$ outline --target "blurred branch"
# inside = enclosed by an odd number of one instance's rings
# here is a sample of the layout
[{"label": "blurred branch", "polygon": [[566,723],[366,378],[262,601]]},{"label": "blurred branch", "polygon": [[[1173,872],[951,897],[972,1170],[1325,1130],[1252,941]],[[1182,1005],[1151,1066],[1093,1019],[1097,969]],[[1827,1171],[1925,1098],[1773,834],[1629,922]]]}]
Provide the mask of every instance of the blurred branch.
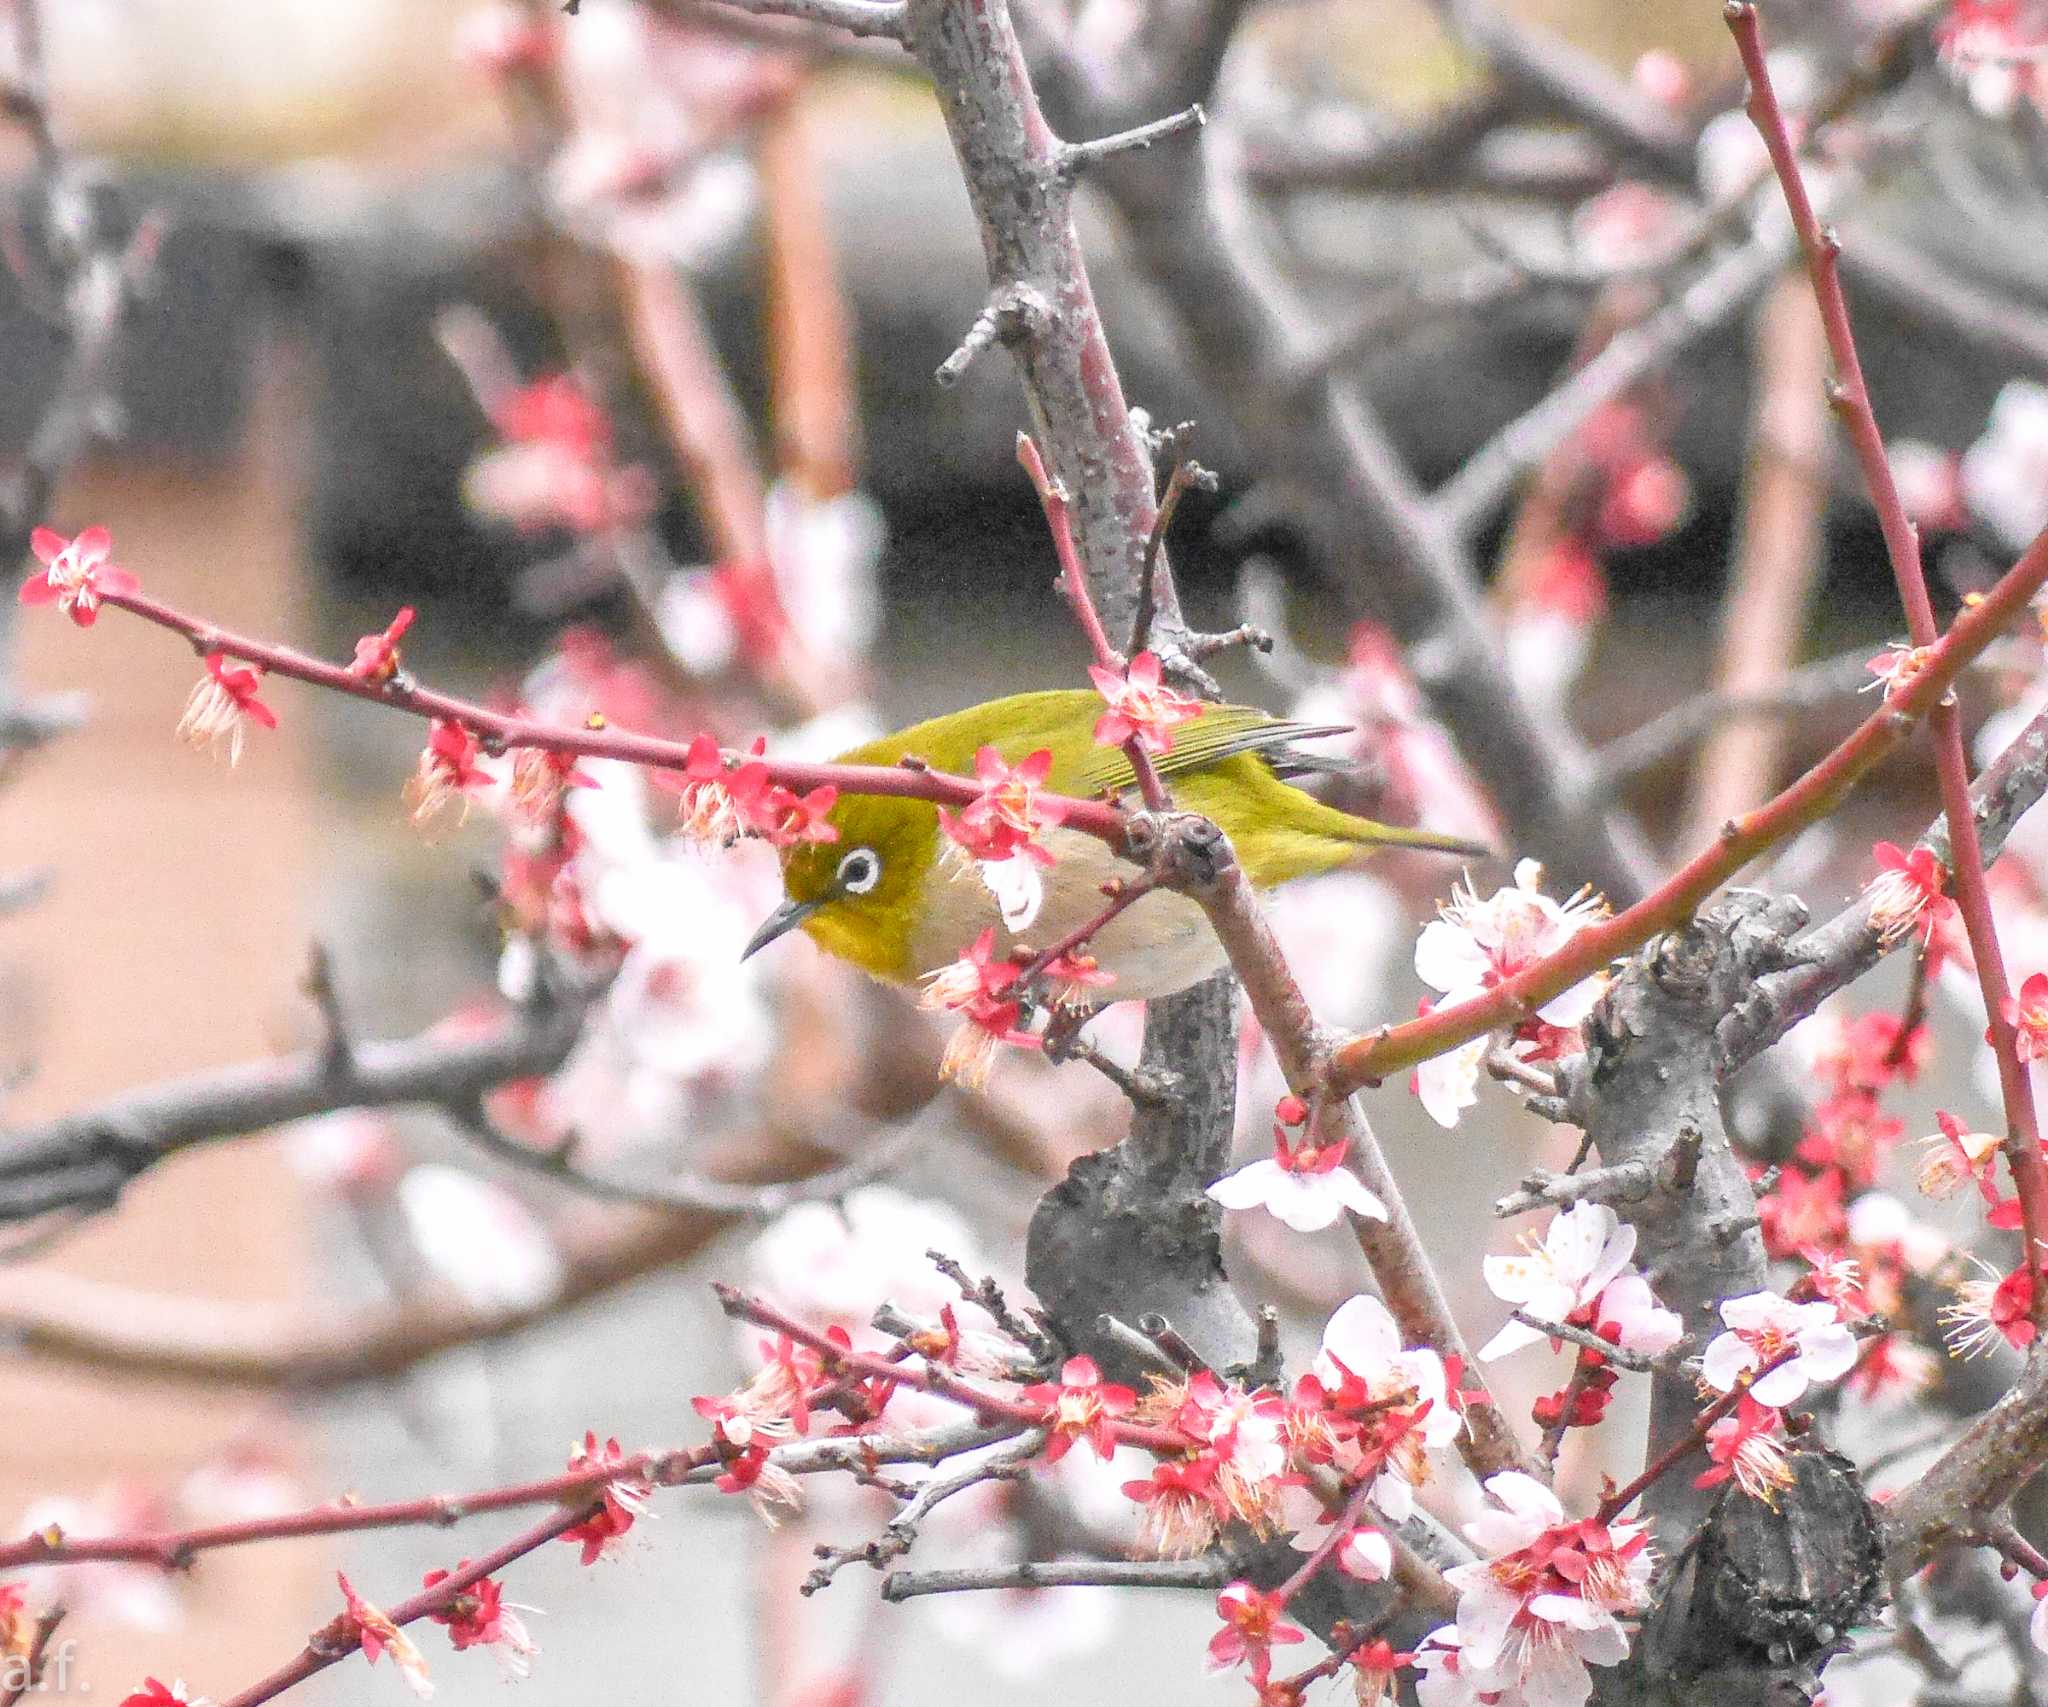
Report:
[{"label": "blurred branch", "polygon": [[1741,693],[1714,687],[1689,697],[1596,750],[1601,790],[1613,790],[1678,754],[1728,721],[1769,716],[1785,717],[1837,701],[1853,702],[1855,694],[1871,682],[1868,644],[1787,670],[1774,683]]},{"label": "blurred branch", "polygon": [[1486,60],[1496,75],[1540,108],[1574,120],[1632,160],[1647,165],[1668,180],[1690,184],[1694,168],[1693,136],[1686,125],[1598,61],[1563,38],[1508,15],[1489,0],[1432,0],[1434,7],[1463,41]]},{"label": "blurred branch", "polygon": [[519,1012],[491,1033],[471,1039],[428,1034],[410,1040],[363,1043],[342,1055],[323,1047],[273,1061],[256,1062],[135,1092],[33,1127],[18,1128],[0,1138],[0,1221],[17,1221],[63,1209],[109,1207],[132,1179],[187,1148],[342,1109],[409,1104],[459,1105],[509,1081],[545,1075],[561,1064],[581,1029],[583,1003],[566,1000],[540,1010]]},{"label": "blurred branch", "polygon": [[[1802,281],[1788,276],[1765,300],[1754,331],[1752,416],[1735,565],[1724,600],[1714,680],[1722,694],[1736,699],[1763,691],[1783,678],[1799,650],[1810,592],[1819,579],[1825,551],[1823,524],[1829,493],[1830,426],[1826,400],[1827,352],[1818,317]],[[1691,794],[1675,846],[1701,846],[1722,823],[1771,791],[1780,773],[1785,746],[1784,727],[1751,719],[1721,724],[1704,746],[1693,769]]]},{"label": "blurred branch", "polygon": [[1234,1573],[1227,1559],[1199,1558],[1187,1560],[1106,1560],[1076,1559],[1022,1562],[1017,1565],[890,1572],[880,1589],[884,1601],[899,1602],[933,1594],[975,1591],[1018,1591],[1077,1586],[1211,1590],[1223,1587]]},{"label": "blurred branch", "polygon": [[1483,528],[1523,476],[1580,427],[1607,401],[1672,361],[1747,308],[1781,271],[1795,249],[1791,231],[1767,223],[1750,241],[1721,255],[1660,309],[1635,326],[1619,331],[1600,354],[1480,447],[1427,501],[1441,525],[1456,535],[1469,536]]}]

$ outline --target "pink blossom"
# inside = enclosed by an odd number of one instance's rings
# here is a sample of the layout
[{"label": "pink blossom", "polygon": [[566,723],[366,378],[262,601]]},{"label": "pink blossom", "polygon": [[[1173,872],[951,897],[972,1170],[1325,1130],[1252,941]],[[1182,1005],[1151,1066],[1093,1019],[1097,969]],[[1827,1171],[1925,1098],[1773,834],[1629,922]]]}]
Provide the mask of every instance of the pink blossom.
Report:
[{"label": "pink blossom", "polygon": [[277,717],[258,695],[262,677],[256,669],[229,663],[224,653],[215,650],[204,657],[205,674],[194,688],[176,730],[179,736],[198,749],[225,747],[228,765],[235,766],[241,755],[246,724],[253,722],[267,729],[277,728]]},{"label": "pink blossom", "polygon": [[1200,714],[1200,702],[1163,685],[1160,659],[1149,650],[1132,657],[1123,676],[1101,666],[1091,666],[1088,674],[1109,707],[1094,725],[1093,738],[1100,745],[1118,747],[1134,740],[1148,754],[1164,754],[1172,748],[1172,729]]},{"label": "pink blossom", "polygon": [[359,1642],[366,1661],[374,1666],[387,1652],[409,1687],[423,1700],[435,1693],[426,1662],[419,1650],[385,1612],[359,1597],[345,1575],[337,1572],[337,1579],[346,1603],[345,1625]]},{"label": "pink blossom", "polygon": [[[605,1483],[598,1497],[598,1509],[557,1537],[581,1549],[580,1563],[588,1567],[615,1550],[616,1544],[646,1512],[653,1488],[641,1474],[623,1473]],[[572,1448],[567,1467],[572,1474],[599,1471],[626,1464],[626,1457],[615,1437],[600,1443],[593,1432],[587,1432],[581,1444]]]},{"label": "pink blossom", "polygon": [[430,726],[429,738],[404,793],[414,824],[425,826],[451,804],[460,802],[462,816],[466,816],[470,797],[493,782],[490,772],[481,766],[481,743],[467,726],[453,720],[435,719]]},{"label": "pink blossom", "polygon": [[1709,1344],[1702,1359],[1702,1380],[1722,1392],[1735,1391],[1749,1377],[1749,1390],[1759,1403],[1779,1409],[1798,1401],[1812,1383],[1830,1381],[1849,1372],[1856,1360],[1856,1341],[1834,1302],[1793,1303],[1773,1291],[1759,1291],[1723,1301],[1718,1310],[1727,1329]]},{"label": "pink blossom", "polygon": [[1044,1456],[1047,1463],[1057,1463],[1079,1439],[1086,1438],[1098,1457],[1106,1461],[1116,1452],[1115,1420],[1131,1412],[1137,1397],[1131,1388],[1103,1381],[1097,1365],[1085,1355],[1066,1360],[1058,1383],[1039,1383],[1022,1389],[1020,1396],[1025,1402],[1045,1407],[1050,1435]]},{"label": "pink blossom", "polygon": [[[531,1670],[531,1659],[538,1649],[515,1610],[504,1606],[502,1585],[487,1575],[457,1593],[446,1606],[428,1616],[448,1628],[453,1646],[459,1651],[481,1646],[493,1649],[507,1677],[524,1678]],[[454,1574],[438,1568],[425,1574],[422,1586],[431,1590]],[[456,1571],[467,1570],[470,1560],[460,1560]]]},{"label": "pink blossom", "polygon": [[1340,1570],[1360,1581],[1373,1582],[1385,1580],[1392,1574],[1393,1558],[1391,1542],[1383,1532],[1370,1526],[1360,1526],[1349,1531],[1338,1545],[1334,1556]]},{"label": "pink blossom", "polygon": [[2037,1337],[2032,1315],[2035,1268],[2024,1262],[2003,1275],[1979,1258],[1970,1257],[1977,1275],[1956,1282],[1957,1301],[1939,1311],[1947,1344],[1954,1354],[1968,1359],[1986,1352],[2002,1342],[2016,1350],[2025,1351]]},{"label": "pink blossom", "polygon": [[360,637],[355,644],[351,661],[347,668],[348,674],[361,680],[380,685],[389,682],[397,673],[400,666],[399,641],[416,619],[414,607],[401,607],[385,630]]},{"label": "pink blossom", "polygon": [[[2048,974],[2037,972],[2028,976],[2021,985],[2016,996],[2006,998],[2002,1011],[2007,1024],[2013,1028],[2016,1053],[2021,1064],[2048,1058]],[[1987,1029],[1986,1040],[1992,1042],[1992,1033]]]},{"label": "pink blossom", "polygon": [[1590,1311],[1596,1332],[1630,1352],[1653,1357],[1671,1349],[1684,1337],[1683,1318],[1659,1304],[1646,1277],[1632,1271],[1624,1273],[1606,1287]]},{"label": "pink blossom", "polygon": [[1903,642],[1892,645],[1869,659],[1866,667],[1873,679],[1862,691],[1882,688],[1886,701],[1896,700],[1908,691],[1933,659],[1933,648],[1913,646]]},{"label": "pink blossom", "polygon": [[1207,1550],[1233,1515],[1231,1505],[1218,1484],[1222,1463],[1216,1452],[1205,1452],[1188,1459],[1158,1461],[1148,1477],[1123,1483],[1123,1492],[1143,1510],[1147,1536],[1157,1552],[1166,1557],[1191,1557]]},{"label": "pink blossom", "polygon": [[1917,930],[1925,946],[1945,919],[1957,911],[1957,903],[1944,893],[1948,878],[1947,870],[1929,847],[1917,846],[1908,852],[1885,840],[1874,845],[1873,852],[1881,874],[1866,887],[1870,924],[1878,930],[1881,941],[1889,946]]},{"label": "pink blossom", "polygon": [[942,807],[939,812],[940,828],[949,841],[974,860],[1001,862],[1020,854],[1049,868],[1055,857],[1036,837],[1063,820],[1065,808],[1059,801],[1040,798],[1053,762],[1050,749],[1038,748],[1014,766],[1007,764],[994,746],[983,745],[976,754],[975,771],[983,792],[956,814]]},{"label": "pink blossom", "polygon": [[1255,1684],[1263,1687],[1271,1674],[1271,1650],[1274,1646],[1295,1644],[1307,1640],[1304,1631],[1284,1621],[1285,1605],[1274,1593],[1260,1590],[1248,1582],[1238,1580],[1225,1587],[1217,1597],[1216,1610],[1223,1623],[1208,1645],[1209,1665],[1219,1670],[1247,1664]]},{"label": "pink blossom", "polygon": [[1344,1472],[1372,1477],[1374,1505],[1391,1521],[1402,1522],[1413,1512],[1414,1491],[1430,1478],[1429,1454],[1451,1444],[1463,1423],[1450,1399],[1447,1372],[1439,1355],[1426,1348],[1403,1348],[1400,1331],[1383,1301],[1362,1294],[1340,1306],[1325,1326],[1320,1349],[1298,1389],[1298,1400],[1315,1403],[1328,1413],[1320,1422],[1335,1440],[1326,1455]]},{"label": "pink blossom", "polygon": [[125,1696],[118,1707],[211,1707],[208,1698],[190,1693],[182,1679],[175,1680],[168,1686],[154,1676],[146,1677],[143,1687]]},{"label": "pink blossom", "polygon": [[1275,1155],[1251,1163],[1216,1181],[1208,1188],[1208,1195],[1227,1209],[1262,1208],[1296,1231],[1311,1232],[1329,1227],[1347,1211],[1365,1219],[1387,1220],[1387,1208],[1345,1164],[1349,1144],[1344,1141],[1318,1145],[1307,1135],[1291,1148],[1284,1129],[1276,1125],[1274,1132]]},{"label": "pink blossom", "polygon": [[140,586],[134,574],[107,561],[111,548],[111,535],[105,527],[93,526],[69,540],[45,527],[32,530],[30,548],[45,569],[23,583],[18,598],[23,605],[55,604],[80,627],[90,627],[96,620],[99,605],[105,597],[135,594]]},{"label": "pink blossom", "polygon": [[1735,1412],[1717,1421],[1708,1431],[1707,1446],[1712,1466],[1696,1478],[1695,1486],[1708,1489],[1732,1478],[1744,1494],[1775,1508],[1778,1493],[1795,1480],[1788,1463],[1780,1411],[1759,1403],[1751,1392],[1742,1393]]},{"label": "pink blossom", "polygon": [[985,1085],[998,1047],[1004,1044],[1029,1048],[1041,1047],[1039,1038],[1019,1026],[1023,1004],[1011,993],[1022,969],[1011,962],[994,958],[994,930],[992,926],[981,933],[962,958],[928,975],[919,1003],[923,1008],[962,1015],[962,1023],[949,1042],[941,1064],[941,1075],[972,1089]]}]

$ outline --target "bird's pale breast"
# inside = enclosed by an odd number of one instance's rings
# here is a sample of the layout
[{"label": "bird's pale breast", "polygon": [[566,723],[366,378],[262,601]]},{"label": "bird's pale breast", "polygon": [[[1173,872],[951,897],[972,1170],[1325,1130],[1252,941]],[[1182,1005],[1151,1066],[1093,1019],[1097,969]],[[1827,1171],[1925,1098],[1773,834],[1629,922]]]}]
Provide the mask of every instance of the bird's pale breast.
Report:
[{"label": "bird's pale breast", "polygon": [[[912,957],[920,973],[936,970],[962,955],[983,929],[995,926],[999,951],[1023,943],[1042,950],[1099,914],[1108,902],[1100,886],[1113,877],[1134,878],[1140,868],[1116,858],[1097,838],[1076,832],[1054,829],[1042,838],[1057,863],[1044,873],[1045,898],[1038,915],[1019,933],[1004,927],[999,905],[971,863],[942,857],[927,875],[920,920],[911,937]],[[1117,982],[1097,992],[1102,1000],[1143,999],[1170,994],[1194,984],[1224,965],[1225,955],[1199,906],[1180,895],[1157,891],[1140,899],[1096,934],[1089,950]]]}]

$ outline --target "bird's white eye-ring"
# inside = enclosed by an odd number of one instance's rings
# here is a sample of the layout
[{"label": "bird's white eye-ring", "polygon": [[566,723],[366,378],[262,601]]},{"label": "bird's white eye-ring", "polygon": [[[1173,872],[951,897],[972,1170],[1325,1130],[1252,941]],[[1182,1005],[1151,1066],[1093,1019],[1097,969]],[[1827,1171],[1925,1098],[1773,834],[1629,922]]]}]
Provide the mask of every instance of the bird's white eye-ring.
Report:
[{"label": "bird's white eye-ring", "polygon": [[864,895],[873,890],[881,875],[881,860],[870,848],[857,848],[845,854],[837,869],[837,884],[844,892],[855,895]]}]

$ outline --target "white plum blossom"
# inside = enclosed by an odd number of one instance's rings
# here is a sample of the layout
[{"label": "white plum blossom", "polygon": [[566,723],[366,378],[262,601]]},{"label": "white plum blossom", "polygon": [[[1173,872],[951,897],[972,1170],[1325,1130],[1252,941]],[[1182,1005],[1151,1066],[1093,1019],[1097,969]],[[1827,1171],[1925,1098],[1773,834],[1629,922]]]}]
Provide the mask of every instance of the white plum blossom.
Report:
[{"label": "white plum blossom", "polygon": [[[1762,1405],[1780,1409],[1801,1399],[1810,1384],[1833,1380],[1847,1373],[1856,1364],[1856,1339],[1833,1303],[1820,1301],[1798,1305],[1771,1291],[1760,1291],[1724,1301],[1719,1310],[1727,1329],[1709,1344],[1702,1360],[1702,1379],[1721,1392],[1735,1391],[1745,1374],[1752,1377],[1749,1392]],[[1764,1374],[1757,1373],[1780,1358],[1786,1359]]]},{"label": "white plum blossom", "polygon": [[1416,1651],[1414,1664],[1417,1672],[1416,1697],[1420,1707],[1476,1707],[1481,1700],[1479,1688],[1464,1664],[1461,1639],[1455,1624],[1432,1631]]},{"label": "white plum blossom", "polygon": [[2048,1653],[2048,1582],[2036,1584],[2033,1590],[2035,1606],[2029,1622],[2029,1634],[2032,1645],[2041,1652]]},{"label": "white plum blossom", "polygon": [[[1488,1255],[1482,1264],[1486,1282],[1496,1296],[1517,1307],[1520,1313],[1545,1322],[1562,1323],[1593,1303],[1628,1264],[1636,1243],[1636,1228],[1622,1223],[1611,1207],[1584,1201],[1554,1215],[1540,1242],[1525,1234],[1523,1255]],[[1482,1360],[1491,1360],[1543,1341],[1545,1334],[1523,1322],[1510,1320],[1479,1353]]]},{"label": "white plum blossom", "polygon": [[[1334,1394],[1356,1381],[1374,1401],[1410,1394],[1420,1415],[1414,1432],[1387,1458],[1373,1485],[1372,1500],[1382,1514],[1393,1522],[1403,1522],[1413,1513],[1413,1491],[1429,1477],[1428,1453],[1450,1446],[1463,1426],[1459,1411],[1451,1404],[1444,1365],[1437,1353],[1426,1348],[1404,1348],[1399,1328],[1383,1301],[1369,1295],[1358,1295],[1339,1306],[1326,1325],[1310,1374],[1326,1393]],[[1349,1447],[1338,1450],[1337,1468],[1346,1470],[1345,1453]]]},{"label": "white plum blossom", "polygon": [[[1454,887],[1452,898],[1418,936],[1413,962],[1419,979],[1441,993],[1433,1007],[1450,1007],[1480,996],[1552,954],[1606,912],[1605,904],[1584,888],[1563,903],[1542,894],[1542,866],[1525,859],[1516,866],[1514,883],[1483,899],[1467,884]],[[1447,1128],[1476,1100],[1478,1075],[1491,1041],[1480,1037],[1419,1065],[1412,1085],[1426,1112]],[[1528,1059],[1554,1055],[1564,1042],[1554,1034],[1579,1026],[1590,1013],[1605,988],[1604,974],[1582,980],[1538,1009],[1539,1029],[1519,1028],[1509,1048]]]},{"label": "white plum blossom", "polygon": [[[1587,1665],[1614,1665],[1628,1655],[1628,1637],[1619,1619],[1644,1606],[1653,1559],[1644,1525],[1594,1519],[1569,1522],[1555,1494],[1527,1474],[1508,1472],[1489,1478],[1484,1487],[1496,1504],[1464,1528],[1483,1558],[1444,1573],[1459,1595],[1455,1667],[1440,1665],[1486,1700],[1523,1707],[1579,1707],[1592,1693]],[[1423,1699],[1433,1705],[1462,1699],[1443,1683]]]},{"label": "white plum blossom", "polygon": [[546,1228],[521,1200],[499,1185],[466,1171],[434,1162],[410,1167],[398,1184],[397,1195],[413,1244],[428,1269],[473,1308],[514,1311],[536,1308],[559,1295],[565,1273],[563,1260]]},{"label": "white plum blossom", "polygon": [[1262,1208],[1297,1232],[1315,1232],[1331,1226],[1347,1211],[1364,1219],[1386,1220],[1389,1214],[1383,1202],[1345,1165],[1347,1143],[1316,1145],[1308,1138],[1290,1148],[1283,1131],[1275,1130],[1275,1156],[1255,1161],[1213,1182],[1207,1195],[1227,1209]]},{"label": "white plum blossom", "polygon": [[2008,381],[1994,401],[1984,432],[1964,453],[1961,472],[1964,498],[1971,513],[2013,551],[2024,548],[2048,523],[2048,386],[2025,380]]},{"label": "white plum blossom", "polygon": [[1603,1291],[1593,1313],[1598,1332],[1619,1344],[1624,1350],[1652,1358],[1676,1346],[1684,1336],[1683,1317],[1659,1304],[1646,1277],[1632,1271],[1623,1273]]},{"label": "white plum blossom", "polygon": [[1340,1543],[1334,1556],[1339,1569],[1353,1578],[1367,1583],[1387,1580],[1394,1566],[1390,1539],[1378,1529],[1366,1526],[1353,1529]]}]

